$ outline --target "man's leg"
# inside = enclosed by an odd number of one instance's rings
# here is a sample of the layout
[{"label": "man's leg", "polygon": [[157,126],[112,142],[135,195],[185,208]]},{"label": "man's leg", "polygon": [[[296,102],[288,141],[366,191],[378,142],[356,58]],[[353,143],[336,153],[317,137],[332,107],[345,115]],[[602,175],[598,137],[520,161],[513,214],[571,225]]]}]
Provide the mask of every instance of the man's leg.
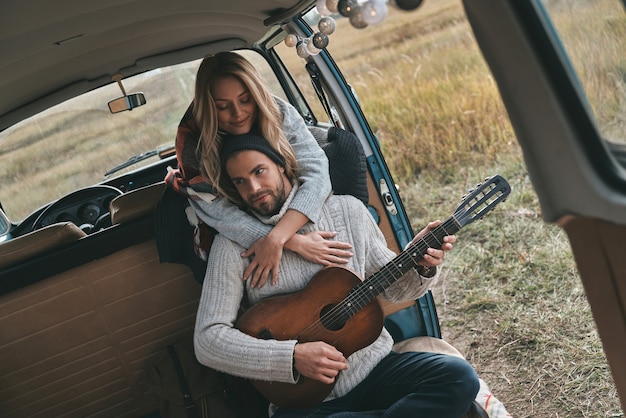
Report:
[{"label": "man's leg", "polygon": [[434,353],[422,353],[410,352],[399,354],[392,351],[353,392],[358,397],[361,390],[366,409],[386,409],[386,413],[382,416],[387,418],[413,416],[418,417],[459,418],[468,410],[480,388],[479,380],[475,371],[467,361],[458,357]]},{"label": "man's leg", "polygon": [[353,417],[420,418],[459,418],[468,410],[479,389],[478,377],[469,363],[457,357],[433,353],[419,353],[409,352],[400,354],[392,352],[376,366],[367,378],[347,395],[341,398],[321,404],[317,407],[306,410],[279,410],[277,417],[323,417],[344,418]]}]

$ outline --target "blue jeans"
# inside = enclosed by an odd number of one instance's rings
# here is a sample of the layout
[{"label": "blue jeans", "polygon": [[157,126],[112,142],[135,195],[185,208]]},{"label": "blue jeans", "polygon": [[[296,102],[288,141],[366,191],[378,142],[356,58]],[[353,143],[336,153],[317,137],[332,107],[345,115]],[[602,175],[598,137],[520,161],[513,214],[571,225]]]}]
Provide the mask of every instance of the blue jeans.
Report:
[{"label": "blue jeans", "polygon": [[468,362],[458,357],[434,353],[413,352],[401,353],[392,352],[381,361],[364,380],[345,396],[329,401],[308,409],[294,409],[280,408],[272,418],[289,418],[322,417],[345,418],[353,417],[418,418],[458,418],[467,412],[479,389],[479,382],[477,374]]}]

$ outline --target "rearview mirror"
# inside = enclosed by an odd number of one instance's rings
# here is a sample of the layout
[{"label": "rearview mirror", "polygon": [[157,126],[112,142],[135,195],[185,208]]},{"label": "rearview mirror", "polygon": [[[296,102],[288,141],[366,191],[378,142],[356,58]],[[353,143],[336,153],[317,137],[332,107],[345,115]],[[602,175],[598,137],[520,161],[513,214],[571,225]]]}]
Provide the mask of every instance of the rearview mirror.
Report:
[{"label": "rearview mirror", "polygon": [[124,111],[129,111],[135,108],[146,104],[146,100],[143,93],[135,93],[123,96],[110,101],[108,104],[111,113],[118,113]]}]

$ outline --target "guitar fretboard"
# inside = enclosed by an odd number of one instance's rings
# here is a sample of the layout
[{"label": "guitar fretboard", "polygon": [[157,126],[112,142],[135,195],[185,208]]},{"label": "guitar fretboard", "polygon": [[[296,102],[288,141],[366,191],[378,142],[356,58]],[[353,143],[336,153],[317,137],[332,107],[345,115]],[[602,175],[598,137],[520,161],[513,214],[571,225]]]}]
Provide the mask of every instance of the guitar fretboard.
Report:
[{"label": "guitar fretboard", "polygon": [[449,235],[453,235],[461,229],[461,225],[451,216],[430,232],[413,244],[408,247],[376,273],[372,275],[359,285],[355,287],[343,301],[342,316],[345,316],[344,320],[352,316],[369,303],[376,297],[411,269],[416,267],[426,253],[429,248],[441,248],[443,244],[443,238]]}]

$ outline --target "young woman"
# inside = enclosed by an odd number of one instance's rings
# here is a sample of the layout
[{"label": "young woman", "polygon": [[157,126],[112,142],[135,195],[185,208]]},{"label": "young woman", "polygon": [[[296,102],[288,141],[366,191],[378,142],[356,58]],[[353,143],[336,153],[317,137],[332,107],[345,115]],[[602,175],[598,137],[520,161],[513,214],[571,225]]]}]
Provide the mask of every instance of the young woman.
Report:
[{"label": "young woman", "polygon": [[[351,256],[349,244],[331,240],[336,234],[330,230],[301,235],[295,233],[309,220],[318,221],[323,203],[331,192],[327,158],[306,126],[302,118],[293,106],[270,93],[253,65],[239,54],[232,52],[222,52],[203,59],[197,74],[194,99],[180,123],[177,134],[176,144],[179,167],[168,174],[165,181],[176,190],[189,197],[190,203],[200,220],[228,238],[249,249],[241,255],[254,258],[244,274],[244,279],[251,278],[251,287],[262,287],[270,276],[275,285],[279,276],[278,266],[284,249],[291,250],[314,262],[325,265],[343,263]],[[268,139],[271,145],[291,165],[298,168],[298,175],[301,185],[282,220],[273,229],[223,199],[219,184],[221,172],[219,153],[225,134],[237,135],[253,132]]]}]

